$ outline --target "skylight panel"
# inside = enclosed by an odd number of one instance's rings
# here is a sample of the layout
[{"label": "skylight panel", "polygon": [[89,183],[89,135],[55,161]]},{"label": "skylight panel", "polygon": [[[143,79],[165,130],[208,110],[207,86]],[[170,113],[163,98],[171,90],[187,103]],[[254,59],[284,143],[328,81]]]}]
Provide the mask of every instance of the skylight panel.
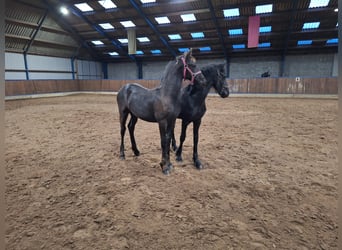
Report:
[{"label": "skylight panel", "polygon": [[126,28],[133,27],[137,26],[131,21],[121,21],[120,23]]},{"label": "skylight panel", "polygon": [[303,30],[310,29],[315,29],[319,27],[320,23],[321,22],[308,22],[303,24],[303,28],[302,28]]},{"label": "skylight panel", "polygon": [[122,38],[117,40],[119,41],[119,42],[123,44],[128,43],[128,39],[126,38]]},{"label": "skylight panel", "polygon": [[233,17],[240,16],[239,9],[240,8],[233,8],[231,9],[224,9],[223,11],[224,17],[228,18]]},{"label": "skylight panel", "polygon": [[332,38],[334,39],[330,39],[326,41],[326,44],[338,44],[338,38]]},{"label": "skylight panel", "polygon": [[93,8],[86,3],[81,3],[73,5],[83,12],[93,11]]},{"label": "skylight panel", "polygon": [[193,32],[195,33],[191,33],[191,35],[193,39],[204,38],[204,33],[202,32]]},{"label": "skylight panel", "polygon": [[166,24],[170,23],[170,21],[167,16],[163,16],[165,17],[155,17],[155,21],[156,20],[158,24]]},{"label": "skylight panel", "polygon": [[271,43],[269,42],[263,42],[265,43],[261,43],[257,46],[260,48],[264,48],[271,47]]},{"label": "skylight panel", "polygon": [[151,53],[154,54],[161,54],[161,50],[157,49],[153,50],[151,50]]},{"label": "skylight panel", "polygon": [[183,38],[179,35],[181,34],[171,34],[167,36],[170,38],[168,39],[173,40],[179,40]]},{"label": "skylight panel", "polygon": [[202,52],[206,52],[211,51],[211,47],[207,46],[206,47],[202,47],[198,49]]},{"label": "skylight panel", "polygon": [[238,29],[229,29],[228,32],[229,35],[242,35],[243,34],[243,30],[240,28]]},{"label": "skylight panel", "polygon": [[259,33],[265,33],[273,31],[272,30],[272,26],[261,26],[259,29]]},{"label": "skylight panel", "polygon": [[232,45],[233,49],[244,49],[245,48],[245,44],[234,44]]},{"label": "skylight panel", "polygon": [[109,23],[103,23],[99,24],[102,28],[107,30],[110,29],[114,29],[114,27]]},{"label": "skylight panel", "polygon": [[103,45],[104,43],[102,41],[98,40],[92,40],[94,41],[90,41],[95,45]]},{"label": "skylight panel", "polygon": [[145,53],[143,51],[139,50],[137,50],[136,53],[138,55],[143,55]]},{"label": "skylight panel", "polygon": [[267,4],[263,5],[260,5],[256,6],[256,10],[255,8],[256,14],[258,14],[271,13],[273,10],[273,4]]},{"label": "skylight panel", "polygon": [[181,17],[183,21],[183,22],[196,21],[196,18],[194,14],[185,14],[181,15]]},{"label": "skylight panel", "polygon": [[108,54],[111,56],[118,56],[119,55],[118,52],[109,52]]},{"label": "skylight panel", "polygon": [[150,42],[150,39],[147,37],[139,37],[136,39],[140,42]]},{"label": "skylight panel", "polygon": [[309,9],[310,8],[325,7],[328,6],[330,0],[311,0],[309,5]]},{"label": "skylight panel", "polygon": [[178,51],[182,53],[189,51],[189,48],[178,48]]},{"label": "skylight panel", "polygon": [[309,45],[313,44],[312,43],[312,40],[299,40],[297,43],[298,46]]},{"label": "skylight panel", "polygon": [[144,4],[149,3],[153,3],[157,1],[155,0],[139,0],[142,1],[140,2]]},{"label": "skylight panel", "polygon": [[97,2],[106,9],[110,9],[117,8],[117,6],[110,0],[102,0]]}]

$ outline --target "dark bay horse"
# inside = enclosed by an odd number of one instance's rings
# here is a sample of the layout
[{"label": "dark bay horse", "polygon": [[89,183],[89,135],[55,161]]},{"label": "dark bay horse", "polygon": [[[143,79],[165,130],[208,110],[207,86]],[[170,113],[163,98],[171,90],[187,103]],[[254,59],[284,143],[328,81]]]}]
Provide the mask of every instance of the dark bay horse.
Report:
[{"label": "dark bay horse", "polygon": [[201,123],[202,118],[206,111],[206,107],[205,100],[212,86],[223,99],[229,96],[229,91],[228,86],[226,82],[226,77],[225,73],[224,64],[210,64],[200,69],[206,79],[206,85],[201,85],[195,84],[182,88],[181,93],[181,111],[178,116],[182,121],[180,140],[180,144],[177,149],[174,133],[172,135],[172,146],[176,153],[176,161],[182,161],[182,153],[183,143],[186,137],[186,130],[188,125],[192,122],[193,124],[193,158],[194,164],[197,169],[201,169],[203,167],[201,162],[198,156],[198,148],[199,130]]},{"label": "dark bay horse", "polygon": [[180,92],[183,79],[187,79],[198,84],[204,84],[206,80],[197,66],[196,65],[191,50],[176,58],[176,61],[172,61],[167,64],[161,79],[161,83],[159,87],[152,89],[148,89],[138,84],[134,83],[127,84],[120,89],[117,96],[117,101],[120,117],[121,135],[120,158],[125,160],[124,145],[124,138],[126,127],[126,119],[130,113],[131,117],[128,127],[133,151],[137,157],[140,153],[137,148],[134,136],[134,129],[138,118],[150,122],[158,122],[159,126],[162,154],[162,159],[160,165],[164,174],[169,174],[172,167],[170,160],[170,148],[171,138],[176,119],[181,110],[180,96]]}]

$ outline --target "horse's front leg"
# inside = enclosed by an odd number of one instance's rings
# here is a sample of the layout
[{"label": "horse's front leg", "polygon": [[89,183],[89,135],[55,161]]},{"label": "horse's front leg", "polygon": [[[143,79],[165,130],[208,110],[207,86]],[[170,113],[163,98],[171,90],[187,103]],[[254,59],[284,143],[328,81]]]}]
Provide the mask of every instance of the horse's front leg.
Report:
[{"label": "horse's front leg", "polygon": [[165,120],[159,122],[159,128],[161,141],[162,155],[162,159],[160,165],[162,169],[162,172],[166,175],[170,174],[170,170],[171,171],[173,167],[171,163],[170,162],[170,150],[171,130],[169,126],[171,125]]},{"label": "horse's front leg", "polygon": [[194,164],[197,169],[202,169],[203,167],[201,162],[198,157],[198,148],[199,132],[199,128],[201,124],[201,119],[199,119],[193,122],[193,158]]},{"label": "horse's front leg", "polygon": [[135,126],[137,122],[137,117],[131,114],[131,118],[129,122],[128,127],[130,135],[131,142],[133,153],[134,151],[135,156],[139,156],[140,154],[140,153],[137,147],[134,135]]},{"label": "horse's front leg", "polygon": [[182,120],[182,125],[180,138],[180,142],[179,146],[176,151],[176,160],[178,161],[182,161],[182,152],[183,144],[185,140],[186,136],[186,132],[187,126],[188,126],[190,122],[188,121]]}]

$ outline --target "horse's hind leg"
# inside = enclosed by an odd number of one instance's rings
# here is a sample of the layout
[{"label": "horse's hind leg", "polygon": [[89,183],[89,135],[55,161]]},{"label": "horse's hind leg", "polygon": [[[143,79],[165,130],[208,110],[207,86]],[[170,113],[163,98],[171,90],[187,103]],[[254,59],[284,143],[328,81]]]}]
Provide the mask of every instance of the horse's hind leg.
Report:
[{"label": "horse's hind leg", "polygon": [[185,140],[186,136],[186,131],[187,127],[189,124],[189,122],[187,121],[182,120],[182,125],[180,138],[180,142],[179,146],[176,151],[176,159],[177,161],[181,161],[183,160],[182,157],[182,152],[183,144]]},{"label": "horse's hind leg", "polygon": [[137,117],[131,114],[131,118],[129,122],[128,127],[130,135],[131,142],[133,153],[134,151],[135,156],[139,156],[140,154],[140,153],[137,147],[134,135],[134,132],[135,126],[137,122]]},{"label": "horse's hind leg", "polygon": [[120,154],[120,158],[122,159],[125,159],[124,146],[124,137],[126,129],[126,123],[128,115],[128,110],[120,110],[120,124],[121,132],[120,130],[121,136]]},{"label": "horse's hind leg", "polygon": [[193,122],[193,158],[194,164],[197,169],[202,169],[203,167],[201,161],[199,160],[198,153],[198,148],[199,132],[199,128],[201,124],[201,119],[199,119]]}]

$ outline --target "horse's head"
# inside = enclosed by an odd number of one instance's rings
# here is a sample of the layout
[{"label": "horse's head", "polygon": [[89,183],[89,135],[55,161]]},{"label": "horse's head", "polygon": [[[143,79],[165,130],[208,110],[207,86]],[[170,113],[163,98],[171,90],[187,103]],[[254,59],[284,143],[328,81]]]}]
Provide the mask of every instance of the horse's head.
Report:
[{"label": "horse's head", "polygon": [[229,96],[229,90],[228,85],[226,81],[225,64],[211,64],[201,68],[201,69],[208,82],[212,83],[212,86],[222,98],[225,98]]},{"label": "horse's head", "polygon": [[194,82],[203,85],[207,82],[204,76],[199,68],[196,64],[196,60],[192,55],[192,49],[189,50],[191,51],[186,52],[182,55],[177,58],[177,63],[181,63],[179,62],[180,60],[183,65],[183,78],[189,80],[190,80],[190,84],[194,84]]}]

